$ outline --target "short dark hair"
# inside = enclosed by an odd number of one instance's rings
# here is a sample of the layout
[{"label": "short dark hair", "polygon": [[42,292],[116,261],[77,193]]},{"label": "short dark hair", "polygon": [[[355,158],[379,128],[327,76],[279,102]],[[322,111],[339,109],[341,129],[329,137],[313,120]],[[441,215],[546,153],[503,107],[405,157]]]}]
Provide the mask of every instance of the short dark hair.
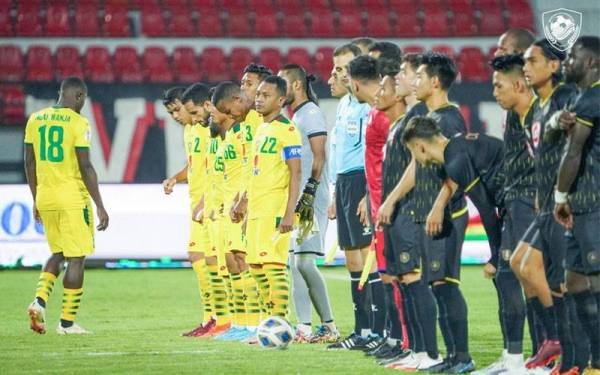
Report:
[{"label": "short dark hair", "polygon": [[422,61],[422,54],[416,53],[407,53],[409,54],[404,54],[402,58],[402,63],[408,63],[411,67],[415,72],[417,68],[421,65]]},{"label": "short dark hair", "polygon": [[61,91],[65,91],[74,89],[78,89],[87,92],[87,87],[85,83],[81,78],[74,76],[69,76],[64,79],[61,83],[60,87]]},{"label": "short dark hair", "polygon": [[522,55],[518,54],[509,54],[507,55],[499,56],[493,59],[490,64],[493,70],[499,72],[510,74],[508,73],[517,74],[523,77],[523,67],[525,63]]},{"label": "short dark hair", "polygon": [[267,76],[273,75],[273,72],[269,68],[264,65],[261,64],[251,63],[244,68],[243,73],[253,73],[258,75],[260,80],[264,80]]},{"label": "short dark hair", "polygon": [[388,76],[394,76],[398,74],[400,70],[400,65],[401,65],[400,61],[396,60],[383,59],[379,58],[377,62],[378,69],[378,73],[381,77]]},{"label": "short dark hair", "polygon": [[342,55],[344,55],[350,53],[354,55],[356,58],[356,56],[360,56],[362,53],[360,49],[360,48],[353,44],[349,43],[348,44],[344,44],[334,49],[333,56],[336,57]]},{"label": "short dark hair", "polygon": [[512,37],[515,41],[515,50],[519,53],[523,53],[526,49],[530,47],[533,42],[535,41],[535,37],[533,33],[529,30],[522,28],[513,28],[506,31],[506,35]]},{"label": "short dark hair", "polygon": [[236,93],[240,93],[240,86],[233,82],[229,81],[225,81],[220,83],[213,88],[212,99],[212,103],[216,106],[221,101],[229,98]]},{"label": "short dark hair", "polygon": [[402,133],[401,141],[405,145],[415,139],[419,139],[430,140],[437,136],[442,135],[441,130],[436,121],[430,117],[420,116],[416,116],[410,119]]},{"label": "short dark hair", "polygon": [[186,89],[186,87],[182,86],[176,86],[168,89],[163,92],[162,98],[162,102],[164,106],[166,106],[172,104],[177,100],[181,100],[182,96]]},{"label": "short dark hair", "polygon": [[[372,45],[376,43],[376,42],[373,38],[367,37],[358,37],[351,40],[350,44],[357,46],[363,46],[368,52]],[[361,52],[358,54],[362,54],[362,50]]]},{"label": "short dark hair", "polygon": [[185,102],[192,101],[196,105],[200,105],[206,101],[210,99],[210,88],[206,85],[202,83],[194,83],[186,89],[182,95],[181,100],[182,103],[187,103]]},{"label": "short dark hair", "polygon": [[381,42],[376,42],[369,48],[369,52],[377,51],[380,52],[379,58],[384,58],[394,60],[400,60],[402,56],[401,50],[395,43],[383,41],[379,41]]},{"label": "short dark hair", "polygon": [[[558,50],[552,46],[552,44],[546,39],[542,39],[535,42],[532,46],[536,46],[540,48],[544,57],[548,60],[557,60],[560,62],[564,61],[566,57],[566,52]],[[552,82],[555,84],[563,80],[563,76],[561,66],[552,74]]]},{"label": "short dark hair", "polygon": [[354,79],[362,81],[375,81],[379,79],[378,68],[376,59],[370,56],[366,55],[362,55],[355,58],[349,62],[348,67],[348,72],[350,76]]},{"label": "short dark hair", "polygon": [[315,76],[311,74],[307,74],[306,70],[301,66],[297,64],[285,64],[281,70],[286,72],[288,74],[291,81],[300,81],[305,92],[309,100],[318,105],[318,99],[314,90],[311,83],[316,80]]},{"label": "short dark hair", "polygon": [[579,44],[582,48],[590,52],[595,55],[597,59],[600,55],[600,38],[596,36],[583,36],[579,38],[575,44]]},{"label": "short dark hair", "polygon": [[263,83],[267,83],[275,85],[277,91],[280,96],[284,96],[285,97],[287,93],[287,86],[286,82],[283,78],[273,75],[266,77],[263,81]]},{"label": "short dark hair", "polygon": [[449,89],[456,78],[458,73],[456,66],[453,60],[445,54],[434,52],[428,52],[423,54],[421,64],[426,66],[426,71],[429,77],[438,77],[442,89],[447,90]]}]

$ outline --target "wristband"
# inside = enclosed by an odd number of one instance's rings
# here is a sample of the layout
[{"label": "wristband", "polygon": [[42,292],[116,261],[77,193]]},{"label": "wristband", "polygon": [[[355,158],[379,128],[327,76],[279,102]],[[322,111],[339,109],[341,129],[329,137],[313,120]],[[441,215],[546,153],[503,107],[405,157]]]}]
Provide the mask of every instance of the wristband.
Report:
[{"label": "wristband", "polygon": [[310,177],[307,182],[304,188],[303,193],[306,193],[314,196],[319,185],[319,181],[311,177]]},{"label": "wristband", "polygon": [[556,204],[560,204],[567,203],[568,201],[568,193],[564,192],[559,192],[561,191],[556,190],[554,194],[554,199]]}]

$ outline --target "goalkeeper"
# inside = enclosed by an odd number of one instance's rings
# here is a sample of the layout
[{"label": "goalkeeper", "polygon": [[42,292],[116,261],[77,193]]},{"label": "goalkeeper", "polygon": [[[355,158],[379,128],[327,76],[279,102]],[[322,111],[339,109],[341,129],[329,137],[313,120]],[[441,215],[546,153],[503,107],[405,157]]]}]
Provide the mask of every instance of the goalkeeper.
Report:
[{"label": "goalkeeper", "polygon": [[[339,339],[339,334],[334,323],[324,278],[316,266],[316,257],[324,255],[324,241],[328,220],[326,210],[329,204],[329,189],[326,172],[326,157],[325,150],[327,138],[327,129],[324,114],[317,104],[317,99],[311,87],[312,76],[307,76],[306,71],[299,65],[291,64],[283,67],[279,74],[287,83],[287,104],[293,113],[292,121],[300,130],[302,137],[302,180],[305,186],[295,211],[300,218],[297,233],[297,239],[292,241],[292,250],[289,259],[293,285],[292,294],[298,320],[296,340],[302,342],[332,343]],[[321,319],[321,325],[314,333],[311,326],[311,300]]]}]

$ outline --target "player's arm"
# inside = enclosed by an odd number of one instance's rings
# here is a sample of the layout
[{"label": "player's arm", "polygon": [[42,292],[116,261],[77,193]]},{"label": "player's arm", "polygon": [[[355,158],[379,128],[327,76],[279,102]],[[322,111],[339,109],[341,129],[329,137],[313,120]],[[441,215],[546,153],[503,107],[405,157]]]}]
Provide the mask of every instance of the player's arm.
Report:
[{"label": "player's arm", "polygon": [[426,221],[426,233],[430,236],[434,236],[438,234],[442,231],[445,208],[450,201],[451,198],[458,189],[458,184],[448,177],[442,185]]},{"label": "player's arm", "polygon": [[195,206],[194,206],[192,219],[197,222],[201,223],[202,224],[203,223],[204,215],[204,194],[199,201]]},{"label": "player's arm", "polygon": [[391,217],[396,203],[406,196],[415,186],[416,176],[416,160],[413,158],[407,167],[402,177],[392,191],[381,205],[378,211],[378,226],[391,224]]},{"label": "player's arm", "polygon": [[99,189],[97,175],[93,166],[91,163],[89,155],[89,148],[77,148],[76,153],[80,172],[84,183],[93,200],[96,205],[99,222],[97,229],[101,231],[105,230],[108,226],[109,221],[109,217],[105,209]]},{"label": "player's arm", "polygon": [[188,163],[186,163],[186,165],[178,172],[173,176],[168,178],[163,181],[163,188],[166,195],[171,194],[173,191],[174,186],[178,183],[182,182],[186,182],[187,180]]},{"label": "player's arm", "polygon": [[325,150],[327,138],[326,132],[318,132],[308,137],[313,157],[311,168],[311,176],[306,182],[302,193],[296,207],[296,211],[299,215],[300,222],[304,224],[308,229],[312,228],[314,213],[314,202],[317,189],[319,185],[322,172],[325,165],[326,154]]},{"label": "player's arm", "polygon": [[26,142],[25,147],[24,155],[25,171],[25,175],[32,194],[33,200],[33,213],[36,221],[40,222],[40,218],[39,213],[36,207],[35,200],[36,202],[37,184],[36,166],[35,153],[34,148],[32,144]]},{"label": "player's arm", "polygon": [[299,194],[301,175],[301,160],[298,156],[294,158],[289,158],[286,163],[290,172],[290,177],[288,189],[288,199],[285,213],[280,223],[279,230],[282,233],[286,233],[293,230],[295,209]]}]

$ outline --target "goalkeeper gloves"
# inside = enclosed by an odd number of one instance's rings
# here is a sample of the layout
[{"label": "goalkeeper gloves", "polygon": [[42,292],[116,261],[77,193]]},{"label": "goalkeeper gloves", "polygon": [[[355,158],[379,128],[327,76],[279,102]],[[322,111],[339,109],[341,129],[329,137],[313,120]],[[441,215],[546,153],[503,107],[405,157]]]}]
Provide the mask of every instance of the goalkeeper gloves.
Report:
[{"label": "goalkeeper gloves", "polygon": [[299,216],[299,228],[298,232],[297,243],[301,244],[306,237],[310,234],[314,223],[314,203],[316,191],[320,183],[315,179],[311,177],[308,180],[301,196],[297,204],[295,211]]}]

